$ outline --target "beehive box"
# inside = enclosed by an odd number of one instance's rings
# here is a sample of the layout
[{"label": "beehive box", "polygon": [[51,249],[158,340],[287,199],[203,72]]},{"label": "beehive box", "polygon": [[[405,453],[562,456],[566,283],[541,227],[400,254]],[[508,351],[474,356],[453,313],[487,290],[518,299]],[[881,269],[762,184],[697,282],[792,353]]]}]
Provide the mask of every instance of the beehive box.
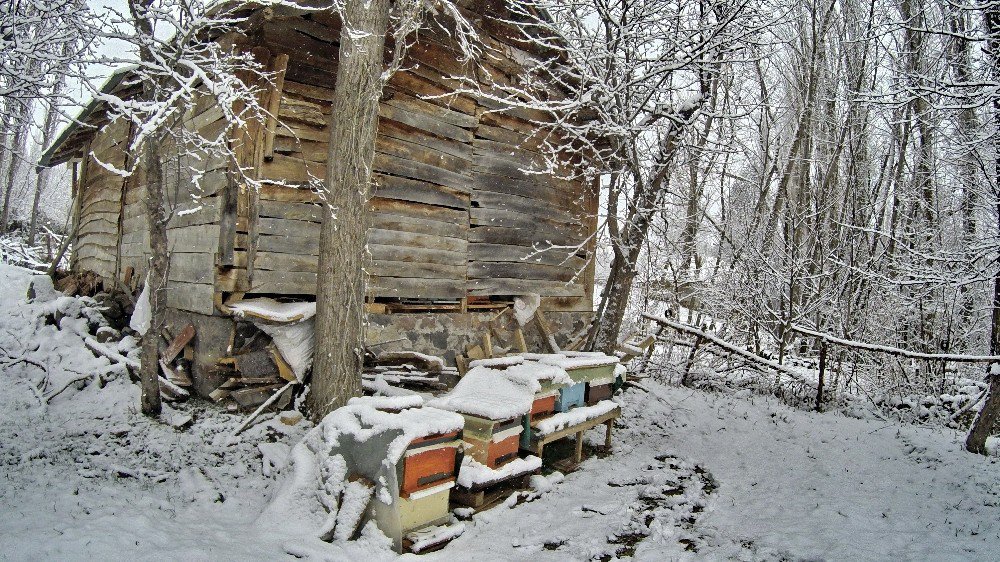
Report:
[{"label": "beehive box", "polygon": [[601,401],[611,398],[613,391],[613,378],[598,379],[585,383],[586,387],[585,392],[585,403],[588,405],[593,405]]},{"label": "beehive box", "polygon": [[580,406],[585,403],[585,399],[586,383],[578,383],[562,387],[559,391],[559,396],[556,402],[556,412],[565,412],[574,407]]},{"label": "beehive box", "polygon": [[400,497],[398,506],[399,512],[399,521],[402,532],[405,533],[431,525],[435,525],[448,522],[450,518],[449,504],[450,492],[455,484],[454,478],[442,483],[412,493],[405,497]]},{"label": "beehive box", "polygon": [[521,431],[520,417],[503,420],[492,420],[463,413],[465,420],[465,430],[463,434],[463,439],[466,444],[465,454],[469,456],[478,462],[491,468],[496,468],[517,457],[519,438]]},{"label": "beehive box", "polygon": [[405,499],[416,493],[437,487],[448,482],[454,482],[460,462],[459,458],[462,441],[462,432],[457,431],[448,433],[424,436],[411,442],[404,455],[403,462],[398,465],[402,471],[400,481],[400,496]]}]

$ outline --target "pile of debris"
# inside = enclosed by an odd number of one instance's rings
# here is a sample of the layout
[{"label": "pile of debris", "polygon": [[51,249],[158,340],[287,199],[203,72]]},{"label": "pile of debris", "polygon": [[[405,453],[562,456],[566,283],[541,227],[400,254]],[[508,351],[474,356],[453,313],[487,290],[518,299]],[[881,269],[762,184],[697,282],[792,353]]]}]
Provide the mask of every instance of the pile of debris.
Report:
[{"label": "pile of debris", "polygon": [[377,354],[370,352],[366,355],[365,365],[362,375],[362,387],[366,392],[386,394],[386,386],[417,392],[437,392],[448,389],[458,377],[458,369],[446,366],[442,358],[412,351],[391,351]]}]

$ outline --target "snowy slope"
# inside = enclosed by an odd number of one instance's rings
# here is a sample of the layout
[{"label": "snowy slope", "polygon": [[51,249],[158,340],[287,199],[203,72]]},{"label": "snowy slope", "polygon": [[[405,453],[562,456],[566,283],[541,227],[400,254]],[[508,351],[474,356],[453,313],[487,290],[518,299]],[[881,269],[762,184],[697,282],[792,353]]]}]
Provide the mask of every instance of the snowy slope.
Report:
[{"label": "snowy slope", "polygon": [[[637,560],[685,559],[966,560],[1000,560],[1000,459],[976,457],[961,451],[962,434],[798,411],[764,398],[746,399],[648,384],[653,395],[635,389],[625,393],[624,429],[616,429],[614,456],[590,460],[536,501],[477,515],[465,534],[431,559],[445,560],[473,554],[484,559],[550,560],[583,559],[612,554],[629,541],[614,538],[639,532],[651,535],[634,546]],[[594,444],[604,443],[602,428],[587,434]]]},{"label": "snowy slope", "polygon": [[[620,397],[623,407],[612,457],[588,459],[576,473],[534,479],[540,493],[523,494],[468,521],[464,535],[426,560],[560,560],[633,555],[638,559],[999,560],[1000,552],[1000,457],[982,458],[961,452],[962,435],[945,431],[794,410],[767,398],[708,393],[658,385],[646,380],[647,392],[633,388]],[[249,430],[233,445],[225,446],[226,437],[243,419],[195,403],[179,406],[170,416],[194,416],[193,425],[180,431],[137,414],[138,387],[84,347],[79,323],[67,322],[62,331],[39,320],[42,305],[25,303],[26,272],[0,265],[0,511],[0,559],[203,560],[274,560],[300,558],[328,560],[392,558],[378,540],[333,546],[304,536],[294,522],[257,520],[278,484],[272,476],[285,465],[287,453],[306,427],[289,428],[274,420]],[[33,389],[45,375],[33,362],[44,365],[57,386],[83,372],[106,372],[104,388],[92,382],[79,391],[74,385],[47,404]],[[603,443],[603,429],[587,435],[593,445]]]}]

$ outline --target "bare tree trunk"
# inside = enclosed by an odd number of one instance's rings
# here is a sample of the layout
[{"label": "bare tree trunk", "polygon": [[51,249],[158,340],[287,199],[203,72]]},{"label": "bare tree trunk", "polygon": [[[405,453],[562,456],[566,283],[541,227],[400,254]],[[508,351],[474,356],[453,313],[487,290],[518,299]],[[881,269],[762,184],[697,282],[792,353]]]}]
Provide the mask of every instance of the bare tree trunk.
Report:
[{"label": "bare tree trunk", "polygon": [[20,164],[23,157],[23,151],[29,127],[31,110],[30,103],[16,104],[15,113],[11,121],[14,131],[11,144],[7,149],[9,154],[4,186],[4,196],[2,212],[0,216],[0,233],[7,232],[11,217],[11,211],[10,207],[12,195],[17,179],[17,173],[20,169]]},{"label": "bare tree trunk", "polygon": [[[145,202],[149,230],[150,260],[146,289],[149,299],[151,319],[149,327],[142,340],[141,366],[140,373],[141,397],[140,401],[142,413],[148,416],[158,416],[161,410],[161,399],[159,387],[159,335],[165,323],[167,278],[169,262],[167,250],[166,214],[164,208],[163,178],[161,157],[163,133],[147,139],[143,153],[147,191]],[[138,32],[152,36],[153,30],[147,11],[152,0],[128,0],[133,23]],[[143,81],[143,97],[148,101],[156,98],[157,85],[151,78]],[[151,62],[154,57],[147,49],[141,48],[139,54],[142,61]]]},{"label": "bare tree trunk", "polygon": [[161,144],[158,140],[148,139],[144,153],[145,163],[146,194],[145,207],[148,220],[150,251],[150,262],[146,288],[149,298],[151,316],[150,325],[142,340],[141,368],[140,372],[141,392],[141,409],[146,416],[158,416],[161,410],[161,400],[159,386],[159,335],[165,324],[167,279],[169,263],[166,226],[167,218],[164,208],[163,181],[161,158]]},{"label": "bare tree trunk", "polygon": [[335,109],[332,121],[325,192],[327,207],[321,231],[317,295],[316,348],[309,402],[312,417],[317,420],[359,394],[364,341],[365,251],[371,174],[377,125],[378,104],[382,89],[381,78],[385,37],[388,26],[389,0],[347,0],[344,13],[344,31],[341,35],[338,73],[332,105]]},{"label": "bare tree trunk", "polygon": [[659,164],[652,177],[635,185],[634,206],[628,217],[620,244],[616,249],[608,281],[602,294],[602,301],[599,307],[600,314],[595,320],[588,338],[588,347],[611,354],[616,347],[636,274],[635,270],[640,252],[646,241],[648,231],[669,182],[671,165],[682,136],[695,113],[701,106],[687,108],[674,118],[660,145],[657,160]]},{"label": "bare tree trunk", "polygon": [[[47,181],[49,172],[49,168],[42,168],[37,171],[35,181],[33,201],[31,210],[27,242],[29,246],[34,246],[37,231],[38,213],[41,196],[47,185]],[[57,112],[51,102],[47,111],[42,131],[43,132],[42,145],[43,149],[48,147],[54,136],[57,123],[56,118]],[[55,91],[56,95],[61,88],[57,85]]]},{"label": "bare tree trunk", "polygon": [[[966,449],[972,453],[987,454],[986,443],[1000,417],[1000,364],[991,364],[988,369],[987,376],[989,387],[985,403],[973,423],[966,441]],[[988,36],[987,43],[988,56],[992,59],[994,78],[999,71],[995,65],[1000,59],[1000,8],[992,5],[984,11]],[[996,355],[1000,349],[1000,272],[994,263],[994,283],[990,345],[991,355]],[[994,188],[993,196],[996,201],[997,228],[1000,233],[1000,168],[1000,134],[995,129],[993,138],[994,152],[994,175],[992,183]],[[1000,128],[1000,95],[993,93],[992,105],[994,126]]]}]

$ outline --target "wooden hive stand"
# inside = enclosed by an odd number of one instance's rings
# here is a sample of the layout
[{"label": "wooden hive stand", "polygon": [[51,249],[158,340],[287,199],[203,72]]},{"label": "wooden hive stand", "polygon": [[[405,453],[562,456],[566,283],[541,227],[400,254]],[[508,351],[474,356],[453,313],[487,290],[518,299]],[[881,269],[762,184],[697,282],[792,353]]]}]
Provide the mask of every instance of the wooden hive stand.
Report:
[{"label": "wooden hive stand", "polygon": [[576,465],[582,461],[582,448],[584,432],[601,424],[606,425],[605,446],[607,450],[611,449],[613,423],[621,414],[620,406],[606,413],[585,421],[545,435],[539,435],[533,431],[526,448],[535,453],[539,458],[543,458],[544,445],[575,434],[576,441],[573,460]]}]

